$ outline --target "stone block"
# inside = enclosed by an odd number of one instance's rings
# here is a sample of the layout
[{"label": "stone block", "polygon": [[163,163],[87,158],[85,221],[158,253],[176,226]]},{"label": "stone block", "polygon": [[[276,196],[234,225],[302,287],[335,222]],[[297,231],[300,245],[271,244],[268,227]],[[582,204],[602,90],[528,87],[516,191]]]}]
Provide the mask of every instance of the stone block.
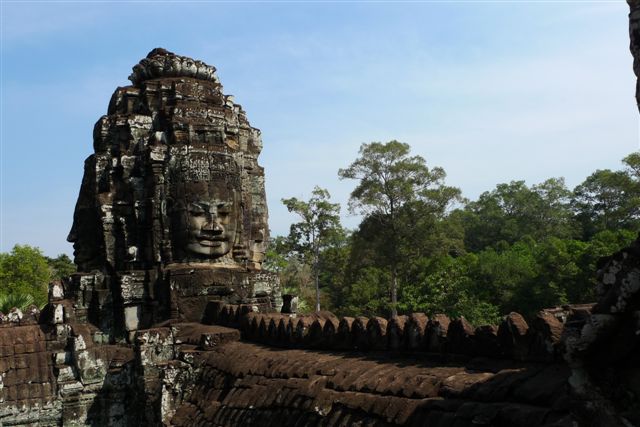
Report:
[{"label": "stone block", "polygon": [[337,335],[339,327],[340,321],[336,318],[327,318],[324,324],[322,333],[323,337],[323,343],[324,347],[330,349],[335,348],[336,344]]},{"label": "stone block", "polygon": [[130,332],[138,330],[141,324],[142,307],[138,305],[130,306],[124,308],[124,316],[125,326],[126,330]]},{"label": "stone block", "polygon": [[559,347],[564,325],[552,314],[541,310],[536,316],[531,323],[530,327],[527,332],[529,336],[530,347],[528,352],[527,359],[534,361],[551,362],[555,360],[559,357]]},{"label": "stone block", "polygon": [[48,301],[55,301],[59,300],[64,299],[65,295],[64,294],[64,287],[62,281],[54,281],[49,283],[48,294]]},{"label": "stone block", "polygon": [[355,350],[365,351],[369,349],[369,342],[366,327],[369,319],[365,317],[356,317],[353,322],[351,326],[351,331],[353,347]]},{"label": "stone block", "polygon": [[523,316],[518,313],[513,312],[506,316],[499,326],[498,331],[498,341],[501,352],[503,356],[519,360],[525,360],[528,355],[531,336],[527,334],[529,327]]},{"label": "stone block", "polygon": [[308,339],[309,346],[312,348],[323,348],[325,343],[324,342],[324,338],[323,329],[327,319],[319,318],[315,318],[312,323],[309,330]]},{"label": "stone block", "polygon": [[446,350],[447,336],[450,320],[445,314],[435,314],[427,323],[425,333],[425,344],[427,351],[434,352],[442,352]]},{"label": "stone block", "polygon": [[367,323],[366,330],[367,328],[367,338],[370,350],[387,350],[387,320],[381,317],[372,317]]},{"label": "stone block", "polygon": [[472,355],[474,354],[475,346],[475,331],[473,326],[463,317],[461,317],[450,322],[447,332],[447,344],[446,348],[448,352],[455,354]]},{"label": "stone block", "polygon": [[403,315],[401,316],[395,316],[390,319],[387,324],[387,331],[386,333],[388,341],[388,346],[390,350],[397,351],[406,348],[405,335],[405,327],[408,321],[408,316]]},{"label": "stone block", "polygon": [[490,357],[497,357],[500,353],[497,334],[498,328],[492,325],[484,325],[475,329],[475,355]]},{"label": "stone block", "polygon": [[343,317],[339,323],[335,341],[335,348],[344,350],[353,348],[352,325],[355,319],[351,317]]}]

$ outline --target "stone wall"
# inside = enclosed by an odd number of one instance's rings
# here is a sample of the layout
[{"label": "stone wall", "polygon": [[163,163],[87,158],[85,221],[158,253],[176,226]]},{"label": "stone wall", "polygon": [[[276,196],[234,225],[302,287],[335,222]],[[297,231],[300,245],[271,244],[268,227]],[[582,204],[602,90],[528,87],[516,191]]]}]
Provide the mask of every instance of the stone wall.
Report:
[{"label": "stone wall", "polygon": [[252,312],[248,306],[238,305],[224,305],[207,320],[220,325],[240,328],[244,340],[285,348],[297,348],[352,351],[428,352],[432,353],[501,358],[532,362],[558,362],[564,360],[560,343],[564,327],[563,321],[579,313],[587,316],[592,306],[569,306],[559,309],[542,311],[528,324],[522,315],[510,312],[499,325],[487,325],[475,327],[463,318],[451,319],[440,313],[430,318],[422,312],[385,319],[380,317],[348,317],[338,318],[329,312],[307,315],[271,314]]}]

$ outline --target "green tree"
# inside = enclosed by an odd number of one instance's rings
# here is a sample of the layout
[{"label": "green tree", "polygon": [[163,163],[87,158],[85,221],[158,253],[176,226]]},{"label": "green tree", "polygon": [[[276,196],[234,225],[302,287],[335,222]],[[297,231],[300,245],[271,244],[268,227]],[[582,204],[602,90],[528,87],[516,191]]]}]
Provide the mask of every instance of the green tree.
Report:
[{"label": "green tree", "polygon": [[420,156],[410,156],[410,145],[393,140],[386,143],[376,142],[361,145],[358,158],[346,168],[339,170],[339,178],[344,179],[357,179],[359,183],[351,194],[349,204],[350,211],[362,214],[378,226],[378,238],[385,243],[380,247],[387,262],[389,274],[390,306],[392,315],[397,315],[398,277],[398,266],[401,256],[402,228],[400,224],[401,212],[416,202],[420,202],[423,206],[435,212],[442,212],[448,208],[454,200],[460,200],[460,191],[456,188],[444,186],[445,171],[440,167],[428,168],[424,159]]},{"label": "green tree", "polygon": [[350,243],[351,239],[351,233],[342,228],[331,235],[325,246],[321,249],[320,258],[321,265],[320,272],[320,288],[324,290],[322,295],[324,307],[329,310],[338,311],[345,302],[347,296],[348,286],[346,280],[346,273],[349,263],[351,247]]},{"label": "green tree", "polygon": [[640,155],[635,153],[626,157],[623,161],[627,167],[624,171],[598,170],[585,179],[586,180],[574,189],[573,204],[577,217],[583,228],[583,238],[587,240],[600,231],[621,229],[636,230],[640,229],[640,179],[637,174],[640,169]]},{"label": "green tree", "polygon": [[72,260],[65,254],[61,254],[54,258],[45,257],[51,271],[51,278],[60,280],[67,277],[76,272],[76,267]]},{"label": "green tree", "polygon": [[270,239],[263,266],[267,270],[277,273],[279,277],[283,293],[288,294],[294,294],[299,297],[298,308],[299,312],[304,312],[308,311],[308,307],[313,306],[313,298],[308,295],[308,289],[312,280],[310,268],[301,258],[300,254],[292,249],[290,243],[286,237],[282,236],[277,236]]},{"label": "green tree", "polygon": [[38,248],[33,247],[26,245],[20,245],[16,244],[10,253],[0,253],[0,295],[12,295],[23,294],[30,295],[33,299],[36,305],[41,306],[46,303],[48,286],[51,277],[51,273],[46,259]]},{"label": "green tree", "polygon": [[625,157],[622,161],[625,166],[625,170],[628,175],[638,184],[640,184],[640,152],[637,151],[632,153]]},{"label": "green tree", "polygon": [[374,316],[379,315],[389,309],[388,294],[389,273],[386,269],[373,266],[368,266],[357,270],[349,285],[350,291],[344,308],[341,312],[346,315],[359,316]]},{"label": "green tree", "polygon": [[315,289],[315,310],[320,312],[320,254],[330,241],[332,236],[341,232],[341,228],[339,215],[340,209],[340,204],[330,202],[330,195],[327,190],[316,186],[312,192],[311,198],[307,201],[300,200],[296,198],[282,199],[282,203],[286,206],[289,211],[295,213],[300,217],[301,221],[291,225],[288,239],[293,248],[311,265]]},{"label": "green tree", "polygon": [[263,266],[266,270],[280,274],[287,268],[288,261],[287,256],[289,252],[289,248],[285,237],[281,236],[277,236],[275,237],[270,237],[264,259]]},{"label": "green tree", "polygon": [[502,241],[512,244],[526,236],[530,236],[537,240],[550,236],[570,237],[576,234],[570,202],[572,193],[566,188],[563,178],[552,178],[529,188],[524,181],[513,181],[509,183],[498,184],[494,190],[481,194],[477,201],[469,203],[462,212],[456,214],[465,229],[465,242],[469,251],[477,252]]},{"label": "green tree", "polygon": [[479,291],[476,283],[469,272],[478,262],[476,254],[467,254],[457,257],[447,255],[429,259],[423,258],[418,263],[417,269],[420,273],[416,274],[414,281],[406,284],[402,289],[402,300],[399,307],[407,312],[425,312],[431,315],[437,313],[444,313],[452,317],[458,317],[463,316],[473,324],[477,325],[486,324],[496,324],[499,318],[499,307],[487,300],[486,295]]}]

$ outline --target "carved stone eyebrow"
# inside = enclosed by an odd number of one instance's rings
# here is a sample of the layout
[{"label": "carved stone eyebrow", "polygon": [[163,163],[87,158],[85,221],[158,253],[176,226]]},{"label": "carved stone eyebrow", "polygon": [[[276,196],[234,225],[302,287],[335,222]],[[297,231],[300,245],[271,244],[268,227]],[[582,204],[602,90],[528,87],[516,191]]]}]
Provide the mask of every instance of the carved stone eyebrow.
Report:
[{"label": "carved stone eyebrow", "polygon": [[205,203],[197,202],[199,203],[191,203],[188,205],[188,209],[191,211],[196,211],[200,212],[201,211],[203,212],[209,208],[209,204]]}]

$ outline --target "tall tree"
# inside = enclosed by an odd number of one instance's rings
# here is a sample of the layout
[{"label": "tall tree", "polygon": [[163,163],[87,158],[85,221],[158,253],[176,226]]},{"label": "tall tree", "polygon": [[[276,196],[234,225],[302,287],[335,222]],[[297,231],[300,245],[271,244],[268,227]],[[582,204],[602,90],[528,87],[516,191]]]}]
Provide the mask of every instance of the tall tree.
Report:
[{"label": "tall tree", "polygon": [[625,157],[622,161],[625,166],[627,174],[631,176],[639,186],[640,184],[640,152],[637,151],[632,153]]},{"label": "tall tree", "polygon": [[570,237],[575,234],[570,203],[571,192],[566,188],[563,178],[551,178],[539,184],[529,187],[522,181],[498,184],[494,190],[482,193],[477,201],[469,203],[463,212],[459,212],[456,216],[462,220],[466,233],[465,239],[468,249],[474,252],[497,244],[502,241],[512,244],[527,235],[539,240],[549,236]]},{"label": "tall tree", "polygon": [[311,198],[307,201],[300,200],[296,198],[282,199],[282,203],[286,206],[289,212],[293,212],[300,216],[301,222],[292,224],[290,228],[289,239],[294,249],[298,251],[304,258],[310,259],[311,263],[315,287],[315,310],[320,312],[320,290],[319,286],[320,264],[320,251],[329,241],[332,235],[341,230],[339,214],[340,210],[340,204],[330,202],[330,195],[327,190],[316,186],[312,192]]},{"label": "tall tree", "polygon": [[600,231],[621,229],[636,230],[640,227],[640,181],[634,177],[634,167],[640,166],[634,162],[632,158],[627,171],[598,170],[592,174],[581,184],[574,189],[573,205],[578,219],[583,225],[583,238],[589,239]]},{"label": "tall tree", "polygon": [[444,185],[445,172],[441,167],[428,168],[423,157],[410,155],[410,145],[393,140],[386,143],[376,142],[361,145],[358,158],[346,168],[339,170],[339,178],[344,179],[357,179],[359,183],[351,194],[349,204],[350,211],[360,213],[379,224],[380,237],[386,242],[388,264],[390,276],[390,289],[391,315],[397,315],[398,275],[398,266],[400,259],[401,228],[399,219],[402,211],[416,201],[439,212],[445,211],[451,202],[460,198],[460,190]]},{"label": "tall tree", "polygon": [[71,275],[76,272],[76,267],[72,260],[65,254],[60,254],[55,258],[45,257],[51,271],[51,279],[62,279]]},{"label": "tall tree", "polygon": [[0,253],[0,295],[10,295],[25,294],[30,295],[38,306],[42,306],[46,303],[48,283],[51,277],[51,273],[46,259],[43,255],[40,249],[26,245],[18,245],[16,244],[10,253]]}]

